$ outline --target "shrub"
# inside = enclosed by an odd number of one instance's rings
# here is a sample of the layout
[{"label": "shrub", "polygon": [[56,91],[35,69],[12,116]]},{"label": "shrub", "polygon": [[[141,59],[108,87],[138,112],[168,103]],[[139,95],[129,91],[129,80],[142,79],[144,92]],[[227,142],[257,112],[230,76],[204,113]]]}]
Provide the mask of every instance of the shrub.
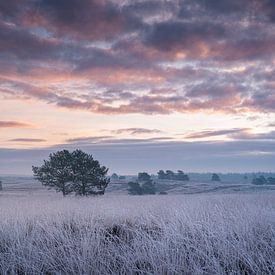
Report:
[{"label": "shrub", "polygon": [[265,177],[264,176],[260,176],[260,177],[255,178],[252,180],[252,184],[258,185],[262,185],[267,184],[267,181]]},{"label": "shrub", "polygon": [[221,181],[221,180],[218,174],[213,173],[212,176],[211,180],[214,181]]}]

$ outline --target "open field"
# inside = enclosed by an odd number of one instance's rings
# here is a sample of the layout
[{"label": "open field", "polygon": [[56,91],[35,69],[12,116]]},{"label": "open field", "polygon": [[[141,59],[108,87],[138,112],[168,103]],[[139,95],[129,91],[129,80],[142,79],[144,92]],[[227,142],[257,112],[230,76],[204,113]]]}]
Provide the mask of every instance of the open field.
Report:
[{"label": "open field", "polygon": [[275,274],[275,192],[270,190],[265,192],[219,194],[212,192],[188,195],[178,194],[163,196],[132,196],[120,195],[117,191],[109,192],[103,197],[80,198],[72,197],[63,198],[61,194],[43,189],[31,191],[32,182],[25,182],[25,187],[20,190],[16,189],[16,183],[6,184],[0,198],[0,274]]},{"label": "open field", "polygon": [[[217,193],[252,193],[265,191],[269,192],[271,191],[275,191],[275,185],[254,185],[249,182],[247,183],[235,181],[229,182],[197,181],[187,181],[155,180],[157,183],[157,192],[164,191],[170,194],[188,194]],[[49,191],[38,182],[33,179],[33,177],[19,177],[11,176],[9,177],[2,177],[1,179],[3,182],[3,190],[2,194],[9,195],[14,195],[16,194],[22,196],[22,192],[26,195],[26,193],[36,195],[42,193],[46,195],[56,193],[53,191]],[[127,195],[128,186],[127,181],[124,183],[110,183],[106,190],[106,195]]]}]

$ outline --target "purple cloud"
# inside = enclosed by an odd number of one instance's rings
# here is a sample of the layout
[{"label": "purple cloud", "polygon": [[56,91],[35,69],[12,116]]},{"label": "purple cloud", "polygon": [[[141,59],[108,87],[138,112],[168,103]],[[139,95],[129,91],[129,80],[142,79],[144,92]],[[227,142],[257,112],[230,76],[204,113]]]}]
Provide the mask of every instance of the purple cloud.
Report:
[{"label": "purple cloud", "polygon": [[20,128],[33,127],[30,124],[16,121],[0,121],[0,128]]}]

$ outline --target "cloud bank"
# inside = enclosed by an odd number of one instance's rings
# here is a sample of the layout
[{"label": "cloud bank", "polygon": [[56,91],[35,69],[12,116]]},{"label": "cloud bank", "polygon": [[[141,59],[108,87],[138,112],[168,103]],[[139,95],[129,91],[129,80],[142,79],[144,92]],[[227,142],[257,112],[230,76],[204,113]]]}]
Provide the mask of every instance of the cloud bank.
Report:
[{"label": "cloud bank", "polygon": [[275,6],[272,0],[238,0],[204,1],[200,0],[164,1],[150,0],[146,1],[76,0],[49,0],[25,1],[13,0],[1,2],[0,13],[0,84],[1,100],[9,99],[34,100],[46,102],[60,108],[106,114],[156,114],[208,112],[238,113],[236,112],[274,113],[275,99],[274,95],[275,33]]}]

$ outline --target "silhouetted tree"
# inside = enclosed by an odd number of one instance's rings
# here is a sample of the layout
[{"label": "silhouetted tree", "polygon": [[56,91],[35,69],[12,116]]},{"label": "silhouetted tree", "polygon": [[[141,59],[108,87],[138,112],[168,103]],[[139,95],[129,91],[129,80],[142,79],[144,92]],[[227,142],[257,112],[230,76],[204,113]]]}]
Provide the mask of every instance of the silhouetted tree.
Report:
[{"label": "silhouetted tree", "polygon": [[211,180],[214,181],[221,181],[219,175],[218,175],[214,173],[213,172]]},{"label": "silhouetted tree", "polygon": [[128,190],[129,194],[134,195],[142,195],[143,193],[143,191],[139,183],[137,182],[129,182],[128,185],[129,186]]},{"label": "silhouetted tree", "polygon": [[44,160],[44,164],[40,167],[33,166],[32,168],[34,175],[34,177],[44,185],[50,188],[54,188],[57,192],[61,192],[64,196],[72,192],[73,192],[72,184],[73,180],[72,157],[71,153],[67,150],[63,150],[49,155],[49,160]]},{"label": "silhouetted tree", "polygon": [[114,172],[111,176],[111,180],[118,180],[119,178],[117,174],[115,173]]},{"label": "silhouetted tree", "polygon": [[140,172],[142,173],[138,173],[138,181],[144,181],[142,182],[146,181],[148,181],[152,178],[151,177],[148,173],[144,172]]},{"label": "silhouetted tree", "polygon": [[175,179],[175,175],[173,171],[169,170],[166,170],[166,179],[172,180]]},{"label": "silhouetted tree", "polygon": [[106,188],[109,183],[109,178],[107,178],[107,174],[108,170],[105,166],[100,166],[99,162],[93,159],[92,155],[87,154],[80,150],[76,150],[72,152],[72,159],[73,177],[74,175],[73,182],[73,189],[75,193],[82,196],[85,195],[91,195],[100,194],[100,195],[104,194]]},{"label": "silhouetted tree", "polygon": [[92,155],[87,154],[80,150],[76,150],[71,153],[67,150],[63,150],[49,155],[49,160],[44,160],[44,164],[40,167],[32,167],[34,175],[34,177],[44,185],[61,192],[64,196],[72,192],[74,192],[79,195],[99,194],[103,194],[110,180],[106,177],[108,169],[105,166],[100,166],[99,162],[93,159]]},{"label": "silhouetted tree", "polygon": [[177,174],[175,176],[176,179],[182,181],[189,181],[189,176],[187,174],[183,174],[185,173],[181,170],[178,170]]},{"label": "silhouetted tree", "polygon": [[163,170],[159,170],[158,174],[157,172],[158,176],[158,179],[165,179],[166,177],[166,175],[164,171]]},{"label": "silhouetted tree", "polygon": [[182,171],[183,170],[178,170],[177,174],[176,172],[175,174],[174,172],[170,170],[166,170],[166,172],[165,172],[162,170],[161,169],[158,173],[158,179],[176,180],[184,181],[188,181],[189,180],[189,176]]},{"label": "silhouetted tree", "polygon": [[0,191],[4,190],[3,189],[2,185],[2,181],[0,181]]},{"label": "silhouetted tree", "polygon": [[261,177],[257,177],[252,180],[252,184],[258,185],[262,185],[267,184],[267,181],[265,177],[263,176],[259,176]]},{"label": "silhouetted tree", "polygon": [[151,179],[149,180],[148,180],[144,183],[143,184],[141,187],[143,192],[143,194],[154,194],[156,193],[156,189],[155,185]]},{"label": "silhouetted tree", "polygon": [[153,182],[150,175],[148,173],[144,172],[140,172],[139,174],[138,172],[138,177],[136,182],[130,182],[128,183],[129,187],[128,192],[133,195],[153,194],[157,193],[156,192],[155,183],[153,183]]},{"label": "silhouetted tree", "polygon": [[268,177],[267,180],[268,184],[272,184],[273,185],[274,184],[275,186],[275,178],[273,177]]}]

